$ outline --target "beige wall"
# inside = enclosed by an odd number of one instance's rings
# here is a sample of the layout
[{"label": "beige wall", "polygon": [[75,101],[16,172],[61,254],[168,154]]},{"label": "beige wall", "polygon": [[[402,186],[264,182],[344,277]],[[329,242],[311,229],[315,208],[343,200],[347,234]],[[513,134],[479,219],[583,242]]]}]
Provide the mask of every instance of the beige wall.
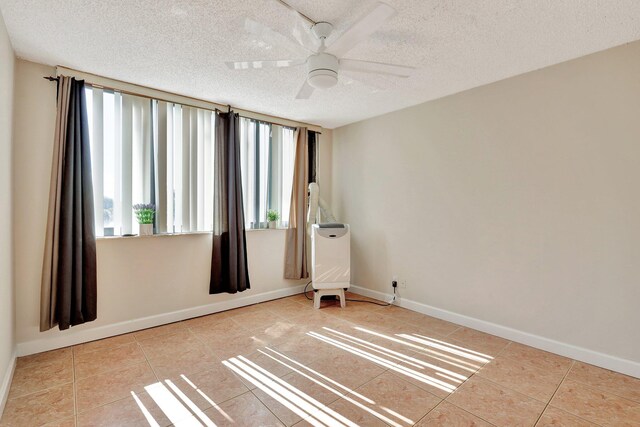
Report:
[{"label": "beige wall", "polygon": [[[19,345],[40,340],[49,340],[115,324],[230,300],[282,289],[292,289],[304,282],[283,280],[284,230],[249,231],[247,237],[251,290],[235,295],[209,295],[208,290],[211,247],[211,236],[207,234],[134,238],[112,238],[99,240],[97,245],[98,263],[98,320],[63,332],[54,330],[43,333],[38,332],[40,279],[50,173],[55,114],[55,85],[41,78],[55,72],[51,67],[18,60],[16,67],[16,106],[14,161],[15,203],[14,208],[14,227],[17,238],[14,243],[15,255],[15,267],[17,325],[16,332]],[[324,177],[328,172],[327,155],[321,153],[323,160],[320,172]],[[331,138],[322,141],[331,147]],[[24,348],[38,348],[30,345]]]},{"label": "beige wall", "polygon": [[[5,225],[0,233],[0,389],[7,370],[13,363],[12,358],[15,346],[14,329],[15,324],[14,315],[14,299],[12,241],[11,222],[12,212],[11,208],[12,198],[11,155],[12,123],[14,75],[14,54],[1,14],[0,17],[0,217]],[[3,396],[0,390],[0,414],[2,410],[2,400]]]},{"label": "beige wall", "polygon": [[332,196],[332,179],[333,175],[332,166],[333,144],[333,131],[330,129],[323,129],[320,137],[319,150],[319,168],[317,178],[320,188],[320,194],[323,200],[330,204]]},{"label": "beige wall", "polygon": [[333,130],[333,205],[338,217],[352,226],[352,283],[389,294],[392,275],[407,281],[407,288],[399,290],[404,298],[528,333],[640,363],[640,341],[638,337],[640,289],[640,42],[630,44],[358,123]]}]

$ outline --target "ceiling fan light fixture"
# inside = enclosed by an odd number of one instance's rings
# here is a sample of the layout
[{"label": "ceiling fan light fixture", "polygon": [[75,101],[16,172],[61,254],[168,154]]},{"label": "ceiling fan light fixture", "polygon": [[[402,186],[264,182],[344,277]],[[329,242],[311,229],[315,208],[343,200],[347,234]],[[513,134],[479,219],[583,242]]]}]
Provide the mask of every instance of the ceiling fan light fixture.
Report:
[{"label": "ceiling fan light fixture", "polygon": [[319,54],[311,55],[307,60],[308,71],[307,82],[313,87],[319,89],[325,89],[330,88],[336,85],[338,81],[338,73],[339,61],[335,56],[325,53],[317,53]]},{"label": "ceiling fan light fixture", "polygon": [[338,77],[336,72],[332,70],[323,69],[319,70],[315,70],[308,73],[308,83],[313,87],[319,89],[327,89],[332,87],[336,85],[338,81]]}]

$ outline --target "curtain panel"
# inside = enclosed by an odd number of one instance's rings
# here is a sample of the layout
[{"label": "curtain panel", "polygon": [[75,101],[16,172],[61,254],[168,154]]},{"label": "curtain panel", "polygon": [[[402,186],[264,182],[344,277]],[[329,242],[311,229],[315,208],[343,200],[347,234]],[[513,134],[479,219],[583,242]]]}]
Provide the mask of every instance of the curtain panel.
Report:
[{"label": "curtain panel", "polygon": [[314,131],[308,131],[308,183],[317,182],[317,175],[316,171],[317,167],[317,150],[318,138],[319,134]]},{"label": "curtain panel", "polygon": [[308,174],[308,135],[307,128],[301,127],[296,130],[295,138],[296,148],[294,171],[288,227],[286,231],[285,252],[285,279],[301,279],[309,277],[307,255],[306,215],[307,217],[309,175]]},{"label": "curtain panel", "polygon": [[250,283],[248,269],[243,204],[242,183],[240,165],[240,147],[239,116],[233,112],[216,114],[215,129],[216,133],[214,149],[214,178],[213,191],[214,197],[213,216],[213,238],[210,283],[210,294],[241,292],[250,288]]},{"label": "curtain panel", "polygon": [[90,145],[84,85],[84,81],[60,75],[58,82],[58,91],[56,125],[54,140],[47,226],[46,230],[41,289],[40,331],[46,331],[57,325],[61,330],[96,319],[97,291],[96,266],[96,251]]}]

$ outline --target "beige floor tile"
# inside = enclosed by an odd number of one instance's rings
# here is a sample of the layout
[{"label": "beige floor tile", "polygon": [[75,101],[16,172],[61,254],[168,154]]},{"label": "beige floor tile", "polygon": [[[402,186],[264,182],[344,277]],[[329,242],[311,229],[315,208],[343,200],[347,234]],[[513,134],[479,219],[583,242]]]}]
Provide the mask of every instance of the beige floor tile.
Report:
[{"label": "beige floor tile", "polygon": [[572,360],[568,358],[531,347],[519,343],[511,342],[500,355],[521,361],[521,362],[529,364],[535,367],[561,376],[565,375],[571,366]]},{"label": "beige floor tile", "polygon": [[112,370],[144,362],[146,359],[137,342],[134,342],[106,350],[89,352],[76,355],[74,359],[75,371],[76,380]]},{"label": "beige floor tile", "polygon": [[134,331],[134,335],[137,340],[142,340],[162,335],[176,332],[185,328],[185,324],[182,322],[176,322],[172,323],[135,332]]},{"label": "beige floor tile", "polygon": [[293,317],[299,316],[301,312],[307,312],[311,313],[313,309],[312,304],[308,304],[291,301],[284,302],[277,305],[269,306],[268,311],[284,319],[289,319]]},{"label": "beige floor tile", "polygon": [[220,361],[214,356],[206,350],[197,348],[174,354],[162,356],[149,360],[149,362],[158,379],[162,381],[166,379],[178,377],[181,375],[189,375],[216,368]]},{"label": "beige floor tile", "polygon": [[66,360],[72,357],[72,347],[68,347],[60,349],[34,354],[17,358],[16,367],[20,367],[23,365],[29,365],[41,363],[49,363],[57,361]]},{"label": "beige floor tile", "polygon": [[254,304],[252,305],[246,306],[226,311],[227,315],[228,313],[229,318],[233,318],[239,316],[250,313],[263,312],[268,312],[268,309],[262,304]]},{"label": "beige floor tile", "polygon": [[77,417],[77,427],[133,427],[148,426],[153,424],[149,420],[155,421],[162,427],[170,426],[171,422],[153,400],[147,393],[135,393],[135,398],[130,393],[128,397],[121,400],[81,413]]},{"label": "beige floor tile", "polygon": [[572,367],[568,374],[567,378],[587,385],[625,398],[640,403],[640,379],[635,378],[581,362],[576,362]]},{"label": "beige floor tile", "polygon": [[115,336],[86,343],[74,346],[73,349],[74,354],[76,355],[98,350],[103,351],[126,344],[131,343],[135,341],[135,337],[133,333],[127,334]]},{"label": "beige floor tile", "polygon": [[345,392],[328,382],[318,378],[310,379],[297,373],[291,373],[280,378],[281,382],[271,378],[274,384],[262,382],[260,384],[267,389],[257,388],[253,392],[285,425],[290,426],[300,421],[308,415],[312,415],[319,411],[324,410],[327,405],[341,397]]},{"label": "beige floor tile", "polygon": [[221,364],[217,364],[214,368],[193,374],[187,375],[182,375],[168,380],[176,387],[192,402],[200,409],[204,411],[216,404],[220,404],[224,402],[247,392],[248,388],[243,383],[231,370]]},{"label": "beige floor tile", "polygon": [[233,321],[243,328],[248,330],[252,330],[276,323],[283,318],[269,310],[262,310],[260,311],[255,311],[237,315],[230,317]]},{"label": "beige floor tile", "polygon": [[174,333],[158,336],[138,341],[138,343],[148,359],[153,359],[161,356],[165,356],[198,348],[204,349],[204,344],[198,339],[194,333],[186,329]]},{"label": "beige floor tile", "polygon": [[406,340],[413,345],[411,348],[417,354],[419,359],[436,365],[463,376],[468,377],[476,372],[492,359],[484,355],[474,353],[469,351],[466,345],[447,337],[442,338],[421,336],[418,341]]},{"label": "beige floor tile", "polygon": [[[309,425],[309,421],[329,425],[349,421],[361,425],[408,425],[418,420],[418,425],[474,426],[509,425],[571,426],[576,425],[640,425],[640,380],[582,363],[575,363],[569,359],[395,306],[382,307],[365,303],[348,303],[344,310],[333,301],[323,301],[319,311],[301,294],[294,296],[30,356],[18,358],[6,411],[0,425],[67,427],[75,425],[106,425],[129,426],[147,425],[145,410],[159,425],[209,423],[220,425]],[[245,367],[267,371],[267,391],[256,387],[264,378],[242,378]],[[274,383],[282,380],[288,391],[274,394]],[[564,376],[568,375],[547,407],[546,402]],[[140,400],[140,406],[133,398],[132,391]],[[74,393],[78,414],[74,415]]]},{"label": "beige floor tile", "polygon": [[441,398],[445,398],[451,393],[456,390],[458,386],[464,382],[464,379],[459,379],[430,368],[420,368],[403,363],[397,367],[389,369],[392,374],[420,388]]},{"label": "beige floor tile", "polygon": [[535,427],[583,427],[598,426],[583,419],[561,410],[548,405]]},{"label": "beige floor tile", "polygon": [[497,426],[530,426],[534,424],[545,407],[546,404],[478,377],[474,376],[448,397],[447,401]]},{"label": "beige floor tile", "polygon": [[246,393],[207,410],[205,414],[218,426],[252,427],[259,426],[264,427],[283,426],[276,416],[271,413],[267,407],[262,404],[258,398],[254,396],[250,391]]},{"label": "beige floor tile", "polygon": [[76,425],[76,418],[75,416],[71,416],[60,420],[54,421],[50,423],[45,424],[43,427],[75,427]]},{"label": "beige floor tile", "polygon": [[293,335],[306,333],[308,329],[287,320],[282,320],[270,325],[255,329],[254,332],[263,332],[271,342],[282,342],[288,340]]},{"label": "beige floor tile", "polygon": [[328,344],[322,342],[306,334],[292,334],[289,339],[278,345],[277,345],[275,349],[293,359],[308,366],[309,365],[322,358],[329,357],[337,351],[336,348]]},{"label": "beige floor tile", "polygon": [[248,355],[253,353],[260,349],[268,347],[274,347],[282,341],[282,338],[276,338],[264,333],[247,333],[246,335],[238,336],[231,339],[209,339],[204,341],[208,347],[216,356],[222,360],[241,355]]},{"label": "beige floor tile", "polygon": [[415,324],[408,324],[402,327],[402,328],[399,332],[421,336],[431,337],[435,338],[448,336],[449,335],[460,328],[460,326],[449,322],[428,316],[424,316],[420,322]]},{"label": "beige floor tile", "polygon": [[551,406],[557,407],[577,416],[600,425],[633,426],[640,425],[640,404],[617,396],[609,393],[590,388],[584,384],[569,380],[565,380],[559,388],[551,402]]},{"label": "beige floor tile", "polygon": [[58,353],[51,352],[46,356],[24,360],[18,359],[14,373],[9,394],[9,398],[15,398],[46,389],[68,383],[73,382],[73,359],[70,352],[66,351]]},{"label": "beige floor tile", "polygon": [[[344,423],[343,419],[348,420],[360,426],[375,427],[379,426],[382,427],[387,425],[373,414],[371,409],[357,402],[353,402],[344,398],[342,398],[329,405],[330,412],[327,415],[340,422]],[[308,425],[307,422],[301,425]]]},{"label": "beige floor tile", "polygon": [[[314,310],[309,312],[307,311],[287,319],[297,325],[311,327],[318,329],[332,324],[336,322],[336,317],[331,315],[327,314],[320,310]],[[338,322],[342,324],[342,321]]]},{"label": "beige floor tile", "polygon": [[390,373],[386,372],[360,387],[347,397],[368,407],[384,421],[388,423],[387,419],[397,425],[413,425],[432,409],[440,403],[442,399]]},{"label": "beige floor tile", "polygon": [[447,396],[476,371],[477,367],[468,364],[458,356],[452,357],[448,351],[433,347],[429,347],[409,341],[404,341],[410,351],[397,351],[384,357],[391,362],[395,362],[397,366],[390,367],[390,372],[399,377],[423,389],[443,398]]},{"label": "beige floor tile", "polygon": [[402,322],[406,324],[410,324],[417,325],[421,324],[427,316],[423,314],[410,310],[393,305],[385,307],[381,307],[379,313],[394,319]]},{"label": "beige floor tile", "polygon": [[405,325],[402,321],[394,319],[390,316],[382,315],[376,312],[366,311],[354,311],[346,310],[341,317],[362,328],[367,328],[382,332],[393,331],[398,331]]},{"label": "beige floor tile", "polygon": [[132,391],[137,392],[143,392],[145,386],[155,383],[158,380],[146,361],[141,363],[114,370],[104,373],[84,378],[77,381],[76,386],[76,393],[77,411],[80,413],[95,407],[119,400],[129,396]]},{"label": "beige floor tile", "polygon": [[469,328],[462,327],[449,335],[447,337],[462,343],[469,350],[481,353],[494,358],[506,347],[509,341],[499,337],[488,334]]},{"label": "beige floor tile", "polygon": [[541,369],[515,359],[499,356],[478,371],[477,375],[490,380],[501,385],[547,403],[550,400],[563,378],[563,374],[551,372]]},{"label": "beige floor tile", "polygon": [[416,427],[440,427],[444,426],[449,427],[489,427],[493,425],[447,402],[443,402],[430,412],[416,424]]},{"label": "beige floor tile", "polygon": [[281,298],[268,301],[259,304],[259,305],[266,309],[272,309],[273,307],[277,307],[297,304],[297,302],[287,297],[283,298]]},{"label": "beige floor tile", "polygon": [[194,318],[182,321],[182,325],[188,328],[196,327],[197,326],[214,325],[221,322],[221,321],[230,317],[227,311],[223,311],[221,312],[215,313]]},{"label": "beige floor tile", "polygon": [[[383,314],[382,309],[383,307],[372,304],[364,303],[353,301],[346,301],[345,308],[341,307],[339,300],[326,300],[322,299],[320,309],[324,314],[335,315],[339,316],[350,313],[361,312],[378,313]],[[309,300],[308,306],[313,307],[313,302]],[[353,298],[347,297],[347,299],[355,299]]]},{"label": "beige floor tile", "polygon": [[[294,369],[303,370],[303,368],[295,363],[295,362],[287,358],[287,356],[273,349],[266,349],[260,350],[243,357],[251,362],[252,362],[276,377],[282,377],[292,372],[292,368]],[[251,381],[244,378],[240,378],[243,383],[251,390],[255,389],[256,387],[255,381]]]},{"label": "beige floor tile", "polygon": [[[308,301],[307,298],[304,293],[300,293],[284,298],[282,300],[289,301],[304,302]],[[313,292],[308,290],[307,294],[308,296],[313,297]],[[309,285],[309,289],[311,288]]]},{"label": "beige floor tile", "polygon": [[23,427],[27,426],[31,427],[35,427],[74,416],[74,410],[73,383],[67,384],[13,399],[9,399],[6,404],[4,412],[0,421],[0,426],[5,427]]},{"label": "beige floor tile", "polygon": [[213,323],[202,323],[188,328],[199,338],[204,341],[211,341],[213,342],[227,340],[231,340],[237,337],[246,335],[248,331],[229,318],[225,318]]},{"label": "beige floor tile", "polygon": [[376,330],[364,328],[359,328],[357,325],[346,322],[340,325],[318,329],[312,329],[312,331],[337,340],[342,341],[350,345],[362,347],[369,347],[370,350],[390,354],[397,352],[403,354],[410,354],[412,348],[404,343],[401,339],[385,331]]},{"label": "beige floor tile", "polygon": [[345,351],[336,350],[336,352],[310,365],[310,369],[317,374],[325,376],[347,388],[353,390],[385,372],[388,368],[372,361],[365,357],[354,355]]}]

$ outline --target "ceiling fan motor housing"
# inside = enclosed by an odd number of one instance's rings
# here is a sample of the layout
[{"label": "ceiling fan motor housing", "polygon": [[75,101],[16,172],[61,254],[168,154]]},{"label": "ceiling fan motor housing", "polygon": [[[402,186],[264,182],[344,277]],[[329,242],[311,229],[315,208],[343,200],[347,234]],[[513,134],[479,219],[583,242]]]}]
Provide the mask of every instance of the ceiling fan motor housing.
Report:
[{"label": "ceiling fan motor housing", "polygon": [[332,87],[336,85],[338,80],[338,73],[339,63],[338,58],[333,55],[325,53],[318,53],[309,57],[307,61],[308,71],[308,83],[315,88],[324,89]]}]

